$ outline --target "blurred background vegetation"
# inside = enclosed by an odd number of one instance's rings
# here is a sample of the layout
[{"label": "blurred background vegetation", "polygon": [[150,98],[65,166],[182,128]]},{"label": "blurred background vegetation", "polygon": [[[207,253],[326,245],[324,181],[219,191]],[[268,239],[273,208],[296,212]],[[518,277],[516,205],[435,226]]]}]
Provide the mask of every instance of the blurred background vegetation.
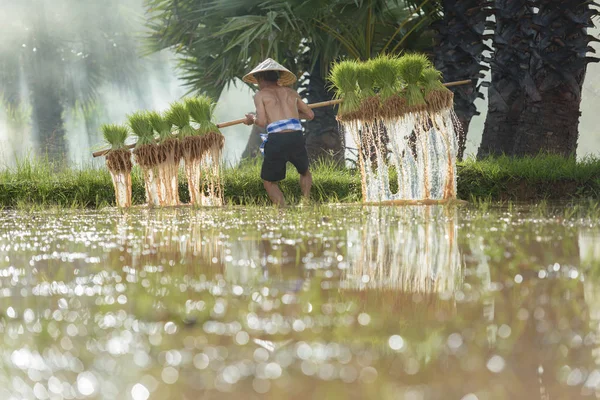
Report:
[{"label": "blurred background vegetation", "polygon": [[[17,157],[35,154],[79,164],[91,161],[90,153],[101,143],[98,127],[103,122],[123,122],[127,114],[139,109],[163,109],[186,94],[207,93],[220,101],[216,114],[220,120],[233,119],[253,109],[252,90],[238,79],[264,58],[273,57],[300,76],[297,88],[309,103],[331,98],[326,79],[331,63],[341,58],[367,59],[381,53],[419,51],[430,55],[446,81],[473,78],[475,83],[455,89],[455,110],[459,119],[461,154],[535,154],[541,150],[567,155],[596,153],[600,148],[593,108],[600,89],[596,59],[591,57],[598,31],[594,26],[597,11],[587,3],[546,1],[404,0],[224,0],[137,0],[98,2],[90,0],[59,0],[49,3],[43,0],[3,1],[0,29],[4,40],[0,48],[0,161],[13,166]],[[307,144],[311,156],[343,161],[355,145],[338,130],[334,108],[318,109],[316,119],[306,124]],[[242,157],[256,155],[259,137],[244,126],[226,129],[225,161],[236,164]]]}]

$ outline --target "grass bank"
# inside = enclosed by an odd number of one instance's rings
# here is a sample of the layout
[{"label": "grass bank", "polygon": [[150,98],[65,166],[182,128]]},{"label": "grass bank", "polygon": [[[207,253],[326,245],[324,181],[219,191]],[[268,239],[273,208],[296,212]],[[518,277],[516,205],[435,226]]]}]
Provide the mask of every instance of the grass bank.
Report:
[{"label": "grass bank", "polygon": [[465,200],[476,199],[490,199],[494,201],[532,201],[547,200],[600,199],[600,158],[590,157],[577,161],[573,158],[569,159],[554,155],[540,155],[535,157],[494,157],[481,160],[470,159],[458,164],[458,197]]},{"label": "grass bank", "polygon": [[[563,200],[590,198],[600,199],[600,159],[590,158],[580,161],[549,155],[514,159],[507,157],[494,158],[478,161],[471,159],[458,164],[458,197],[467,200],[518,201]],[[17,167],[0,169],[0,208],[16,208],[38,206],[82,207],[95,208],[114,205],[114,194],[110,176],[106,168],[68,169],[57,169],[48,163],[31,160],[18,162]],[[318,163],[312,166],[314,182],[312,194],[317,202],[359,202],[361,198],[360,177],[359,172],[348,169],[338,169],[326,163]],[[225,168],[223,174],[225,201],[230,204],[258,205],[269,204],[259,176],[261,161],[257,160],[232,168]],[[288,202],[295,203],[300,197],[297,172],[290,168],[286,179],[280,184]],[[136,166],[132,174],[134,204],[144,204],[144,187],[140,171]],[[180,174],[180,199],[186,203],[189,198],[185,177]]]}]

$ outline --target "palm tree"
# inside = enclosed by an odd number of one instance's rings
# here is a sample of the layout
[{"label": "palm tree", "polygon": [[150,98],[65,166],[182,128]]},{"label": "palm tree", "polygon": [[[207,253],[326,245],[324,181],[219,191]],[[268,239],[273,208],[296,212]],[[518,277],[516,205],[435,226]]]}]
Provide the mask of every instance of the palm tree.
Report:
[{"label": "palm tree", "polygon": [[[204,92],[217,97],[223,89],[268,56],[274,58],[300,77],[298,89],[310,103],[332,99],[333,93],[328,90],[326,79],[331,62],[340,57],[367,59],[381,52],[397,52],[409,48],[421,48],[424,43],[430,44],[432,38],[422,34],[428,25],[422,21],[427,15],[421,9],[415,10],[399,0],[298,0],[292,1],[270,0],[236,0],[227,2],[199,0],[147,0],[146,4],[151,14],[149,21],[151,50],[171,48],[178,53],[184,78],[191,91]],[[333,153],[333,159],[343,161],[343,146],[333,108],[316,110],[317,118],[307,124],[307,146],[312,157]]]},{"label": "palm tree", "polygon": [[529,83],[529,90],[525,91],[523,111],[520,115],[513,151],[517,155],[536,154],[541,150],[573,157],[577,151],[578,129],[582,89],[588,63],[600,61],[600,59],[587,56],[589,42],[598,40],[587,34],[586,27],[593,27],[592,17],[598,14],[598,10],[591,10],[589,2],[574,1],[540,0],[534,3],[538,9],[533,13],[530,34],[528,38],[531,50],[525,82]]},{"label": "palm tree", "polygon": [[573,155],[577,149],[579,111],[581,92],[587,64],[599,60],[587,56],[589,41],[598,40],[586,34],[586,28],[592,26],[592,18],[598,12],[590,9],[589,2],[541,0],[530,2],[523,0],[496,0],[495,5],[496,24],[493,45],[495,49],[492,61],[492,80],[489,92],[489,108],[481,144],[478,153],[479,158],[492,154],[525,155],[547,151],[565,155]]},{"label": "palm tree", "polygon": [[466,144],[467,133],[472,117],[479,114],[474,103],[476,99],[484,97],[476,83],[477,79],[483,77],[481,71],[489,68],[482,65],[484,51],[492,51],[489,47],[484,44],[486,24],[486,20],[490,12],[488,3],[477,0],[441,0],[441,6],[443,11],[441,17],[431,25],[436,32],[436,38],[433,48],[434,64],[436,68],[442,72],[445,81],[455,81],[467,79],[474,79],[472,84],[453,88],[454,96],[454,109],[458,118],[459,124],[456,128],[458,139],[458,158],[462,160]]},{"label": "palm tree", "polygon": [[[135,67],[136,60],[135,39],[129,32],[133,31],[129,22],[131,14],[128,8],[121,5],[115,0],[110,0],[110,4],[87,1],[63,0],[53,2],[51,10],[47,8],[46,2],[42,0],[24,0],[8,10],[15,19],[22,21],[11,32],[0,52],[0,64],[3,68],[0,74],[1,100],[12,109],[21,108],[25,97],[29,98],[31,105],[31,119],[40,152],[47,154],[50,160],[61,160],[68,151],[64,125],[65,111],[71,109],[82,109],[86,116],[94,115],[90,112],[97,96],[97,88],[104,82],[115,82],[127,88],[138,72]],[[19,76],[24,81],[25,93],[22,93]]]},{"label": "palm tree", "polygon": [[488,155],[513,154],[514,140],[520,113],[523,107],[523,92],[521,88],[529,55],[529,48],[526,38],[532,16],[532,10],[527,6],[527,0],[495,0],[495,28],[493,42],[494,51],[491,62],[491,84],[488,91],[488,99],[489,105],[480,147],[478,151],[478,157],[482,158]]}]

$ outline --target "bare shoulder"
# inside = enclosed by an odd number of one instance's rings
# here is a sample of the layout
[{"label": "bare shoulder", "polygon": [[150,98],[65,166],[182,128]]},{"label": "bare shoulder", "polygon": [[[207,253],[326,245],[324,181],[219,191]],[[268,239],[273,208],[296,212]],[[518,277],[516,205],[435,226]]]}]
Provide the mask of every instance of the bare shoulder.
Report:
[{"label": "bare shoulder", "polygon": [[284,87],[285,91],[297,97],[300,97],[297,91],[296,90],[289,87]]}]

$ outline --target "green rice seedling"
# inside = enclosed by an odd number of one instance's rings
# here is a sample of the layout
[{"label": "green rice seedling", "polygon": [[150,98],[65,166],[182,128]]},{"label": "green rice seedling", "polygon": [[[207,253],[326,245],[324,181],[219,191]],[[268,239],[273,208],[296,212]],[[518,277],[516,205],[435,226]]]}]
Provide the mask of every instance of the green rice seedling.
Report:
[{"label": "green rice seedling", "polygon": [[166,112],[165,117],[168,122],[177,127],[179,134],[180,138],[194,135],[194,131],[190,124],[190,114],[186,106],[183,102],[175,102],[171,104],[171,108]]},{"label": "green rice seedling", "polygon": [[413,54],[407,54],[401,57],[397,65],[399,74],[404,82],[406,83],[405,96],[408,107],[414,111],[419,111],[426,106],[425,100],[419,84],[424,70],[433,66],[432,65],[425,55],[415,53]]},{"label": "green rice seedling", "polygon": [[429,68],[433,68],[433,64],[431,62],[425,55],[417,53],[413,53],[409,54],[406,54],[399,58],[399,61],[396,65],[400,77],[408,84],[418,84],[424,70]]},{"label": "green rice seedling", "polygon": [[423,70],[420,80],[420,84],[422,85],[424,93],[424,97],[427,103],[429,111],[436,112],[452,107],[453,93],[443,85],[441,72],[431,67]]},{"label": "green rice seedling", "polygon": [[136,147],[154,143],[154,137],[153,128],[147,112],[137,112],[128,116],[128,124],[134,134],[137,138],[137,142]]},{"label": "green rice seedling", "polygon": [[405,85],[401,78],[399,71],[399,66],[400,60],[397,56],[381,55],[375,59],[368,62],[372,71],[375,83],[375,87],[377,91],[381,105],[379,111],[379,116],[385,119],[398,117],[406,112],[407,101],[404,96],[403,89]]},{"label": "green rice seedling", "polygon": [[163,116],[156,111],[152,111],[147,113],[147,117],[153,130],[158,134],[159,141],[164,141],[172,136],[171,131],[172,123]]},{"label": "green rice seedling", "polygon": [[102,124],[101,128],[103,135],[105,141],[111,146],[111,150],[119,150],[126,148],[125,143],[128,137],[128,130],[126,126],[114,124]]},{"label": "green rice seedling", "polygon": [[214,111],[216,104],[209,96],[200,96],[195,98],[189,98],[185,100],[185,105],[193,121],[199,125],[197,132],[198,134],[203,135],[212,132],[216,132],[219,130],[214,122]]},{"label": "green rice seedling", "polygon": [[359,64],[355,61],[351,60],[337,62],[333,67],[330,74],[329,79],[331,82],[337,99],[343,98],[344,100],[339,109],[340,114],[344,114],[356,111],[360,105],[360,100],[358,96],[358,88],[357,84],[358,74],[358,68]]},{"label": "green rice seedling", "polygon": [[433,67],[429,67],[422,71],[421,76],[419,80],[425,89],[435,90],[441,87],[444,88],[442,81],[442,73]]},{"label": "green rice seedling", "polygon": [[357,81],[359,89],[358,95],[361,100],[371,97],[375,95],[374,88],[374,79],[372,71],[370,67],[367,63],[362,63],[358,65],[357,72]]},{"label": "green rice seedling", "polygon": [[381,106],[379,98],[375,96],[374,85],[374,79],[372,71],[368,63],[360,63],[357,72],[357,80],[359,88],[359,97],[361,104],[359,111],[356,115],[359,119],[368,121],[373,120],[379,116],[380,106]]},{"label": "green rice seedling", "polygon": [[398,66],[399,60],[396,56],[381,55],[367,63],[372,73],[374,80],[374,85],[379,95],[382,102],[398,93],[401,85]]}]

